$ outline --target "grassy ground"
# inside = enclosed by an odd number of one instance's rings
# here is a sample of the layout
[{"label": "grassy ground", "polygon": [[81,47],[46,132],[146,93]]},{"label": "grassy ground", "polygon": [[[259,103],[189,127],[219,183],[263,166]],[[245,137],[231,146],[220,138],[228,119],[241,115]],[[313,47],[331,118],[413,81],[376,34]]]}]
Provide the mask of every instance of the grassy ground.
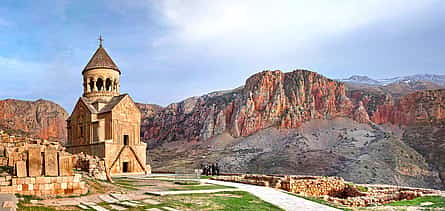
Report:
[{"label": "grassy ground", "polygon": [[238,192],[227,192],[237,195],[241,197],[235,197],[215,196],[210,199],[210,200],[221,206],[221,210],[282,210],[280,208],[268,203],[263,201],[257,197],[249,193],[240,191],[236,191]]},{"label": "grassy ground", "polygon": [[176,180],[178,181],[173,181],[174,184],[183,185],[199,185],[200,183],[200,181],[190,180]]},{"label": "grassy ground", "polygon": [[[416,206],[428,208],[445,208],[445,197],[437,196],[426,196],[424,197],[420,197],[410,200],[404,200],[395,202],[388,204],[384,205],[387,206]],[[421,206],[422,203],[426,203],[424,202],[430,202],[434,204]]]},{"label": "grassy ground", "polygon": [[184,186],[176,188],[171,188],[167,190],[172,191],[190,190],[204,190],[221,189],[233,189],[234,187],[219,185],[184,185]]},{"label": "grassy ground", "polygon": [[[272,211],[283,210],[278,207],[263,201],[255,196],[249,193],[241,191],[229,191],[210,194],[189,194],[157,197],[152,199],[162,202],[158,205],[146,205],[134,208],[129,208],[128,211],[140,211],[153,208],[171,207],[180,210],[209,210],[232,211],[239,211],[237,210],[250,211],[265,210]],[[112,208],[107,203],[101,203],[100,206],[107,208]]]},{"label": "grassy ground", "polygon": [[141,186],[151,186],[153,185],[144,184],[140,184],[140,182],[138,181],[133,180],[124,178],[119,178],[114,180],[114,184],[119,186],[128,190],[138,190],[138,189],[134,187]]}]

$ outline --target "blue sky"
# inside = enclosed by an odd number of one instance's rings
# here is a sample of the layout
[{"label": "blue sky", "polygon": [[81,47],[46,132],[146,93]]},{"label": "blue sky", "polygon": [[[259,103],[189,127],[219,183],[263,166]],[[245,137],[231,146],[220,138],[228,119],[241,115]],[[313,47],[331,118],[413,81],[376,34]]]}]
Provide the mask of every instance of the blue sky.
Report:
[{"label": "blue sky", "polygon": [[33,100],[41,98],[51,100],[60,104],[69,112],[82,92],[82,70],[98,46],[97,36],[103,34],[105,47],[122,71],[121,91],[130,93],[135,101],[164,105],[213,91],[238,87],[252,74],[267,69],[288,71],[301,68],[310,69],[332,78],[343,78],[356,74],[379,78],[425,73],[445,74],[444,64],[445,52],[445,1],[435,0],[335,0],[315,0],[311,1],[295,0],[211,0],[133,0],[129,1],[111,0],[58,0],[50,1],[20,0],[2,0],[0,7],[0,99],[13,98]]}]

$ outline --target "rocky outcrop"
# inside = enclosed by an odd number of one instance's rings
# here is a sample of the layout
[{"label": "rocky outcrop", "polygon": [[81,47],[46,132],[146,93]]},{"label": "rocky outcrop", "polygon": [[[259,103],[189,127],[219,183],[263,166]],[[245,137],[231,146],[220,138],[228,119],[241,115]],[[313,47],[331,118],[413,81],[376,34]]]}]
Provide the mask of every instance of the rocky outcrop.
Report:
[{"label": "rocky outcrop", "polygon": [[30,101],[25,101],[12,99],[0,100],[0,126],[4,128],[23,131],[25,133],[43,139],[65,142],[67,136],[66,127],[66,123],[65,121],[68,116],[67,112],[59,105],[49,101],[44,100]]},{"label": "rocky outcrop", "polygon": [[150,144],[155,145],[160,141],[183,140],[193,141],[206,140],[227,131],[233,137],[247,136],[267,127],[294,128],[311,119],[328,119],[343,116],[351,116],[353,105],[346,95],[345,84],[332,80],[313,72],[305,70],[297,70],[286,74],[280,71],[264,71],[249,77],[244,86],[233,90],[213,93],[199,97],[193,97],[178,103],[171,104],[154,116],[144,118],[142,127],[143,137]]},{"label": "rocky outcrop", "polygon": [[233,137],[241,137],[248,136],[268,127],[289,128],[297,128],[304,122],[315,119],[332,119],[338,117],[349,117],[361,123],[391,124],[404,125],[422,121],[429,121],[443,118],[442,106],[444,101],[440,90],[432,91],[415,91],[430,87],[439,87],[420,82],[390,84],[382,87],[362,85],[351,85],[329,79],[314,72],[303,70],[296,70],[292,72],[284,73],[280,71],[263,71],[248,78],[244,86],[233,90],[212,93],[199,97],[191,97],[181,102],[172,104],[163,109],[152,105],[140,105],[139,107],[148,111],[143,117],[142,126],[143,137],[152,147],[165,141],[184,140],[192,142],[206,140],[217,135],[227,132]]},{"label": "rocky outcrop", "polygon": [[368,93],[361,95],[357,93],[351,94],[354,101],[363,105],[366,109],[371,121],[377,124],[411,125],[421,123],[434,123],[445,119],[445,89],[440,89],[436,90],[425,90],[412,93],[404,96],[398,99],[394,99],[391,95],[387,94],[377,95],[371,95]]},{"label": "rocky outcrop", "polygon": [[145,118],[153,118],[155,115],[157,113],[163,109],[163,107],[155,104],[151,104],[135,103],[137,107],[138,107],[140,111],[142,116]]}]

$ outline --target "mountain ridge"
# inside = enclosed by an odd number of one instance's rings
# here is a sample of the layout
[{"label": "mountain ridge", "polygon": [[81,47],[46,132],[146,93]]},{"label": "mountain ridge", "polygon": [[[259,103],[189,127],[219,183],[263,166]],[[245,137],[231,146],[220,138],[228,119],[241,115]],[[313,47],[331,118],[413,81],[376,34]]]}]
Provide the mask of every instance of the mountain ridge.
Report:
[{"label": "mountain ridge", "polygon": [[[439,129],[444,125],[445,91],[442,86],[426,81],[397,82],[390,85],[361,85],[329,79],[315,72],[304,70],[297,70],[292,72],[270,71],[263,71],[253,75],[247,79],[245,85],[231,91],[215,92],[190,98],[180,102],[171,104],[149,118],[143,118],[141,131],[144,139],[148,144],[155,169],[172,171],[176,168],[197,168],[201,164],[207,162],[219,162],[222,168],[232,172],[244,173],[337,175],[354,182],[401,184],[420,187],[443,187],[445,175],[444,165],[440,160],[430,159],[427,155],[430,150],[437,153],[437,149],[426,148],[420,143],[412,140],[413,132],[425,125]],[[428,141],[437,147],[441,145],[431,137]],[[445,151],[440,147],[439,152]]]},{"label": "mountain ridge", "polygon": [[413,74],[415,75],[402,76],[389,78],[375,79],[371,78],[367,76],[359,75],[354,75],[344,79],[338,79],[339,81],[353,83],[367,84],[374,85],[387,85],[393,83],[400,82],[421,81],[426,81],[438,84],[438,85],[445,86],[445,75],[435,74]]}]

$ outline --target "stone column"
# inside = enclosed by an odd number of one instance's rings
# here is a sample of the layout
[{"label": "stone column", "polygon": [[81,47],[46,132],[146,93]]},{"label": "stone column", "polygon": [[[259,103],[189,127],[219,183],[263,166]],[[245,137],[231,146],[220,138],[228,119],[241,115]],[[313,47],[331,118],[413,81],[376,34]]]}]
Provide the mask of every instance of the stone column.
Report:
[{"label": "stone column", "polygon": [[96,82],[97,81],[96,78],[92,80],[93,84],[93,92],[97,91]]},{"label": "stone column", "polygon": [[42,170],[42,160],[40,147],[36,146],[30,146],[28,149],[28,176],[32,177],[37,176],[41,176]]}]

